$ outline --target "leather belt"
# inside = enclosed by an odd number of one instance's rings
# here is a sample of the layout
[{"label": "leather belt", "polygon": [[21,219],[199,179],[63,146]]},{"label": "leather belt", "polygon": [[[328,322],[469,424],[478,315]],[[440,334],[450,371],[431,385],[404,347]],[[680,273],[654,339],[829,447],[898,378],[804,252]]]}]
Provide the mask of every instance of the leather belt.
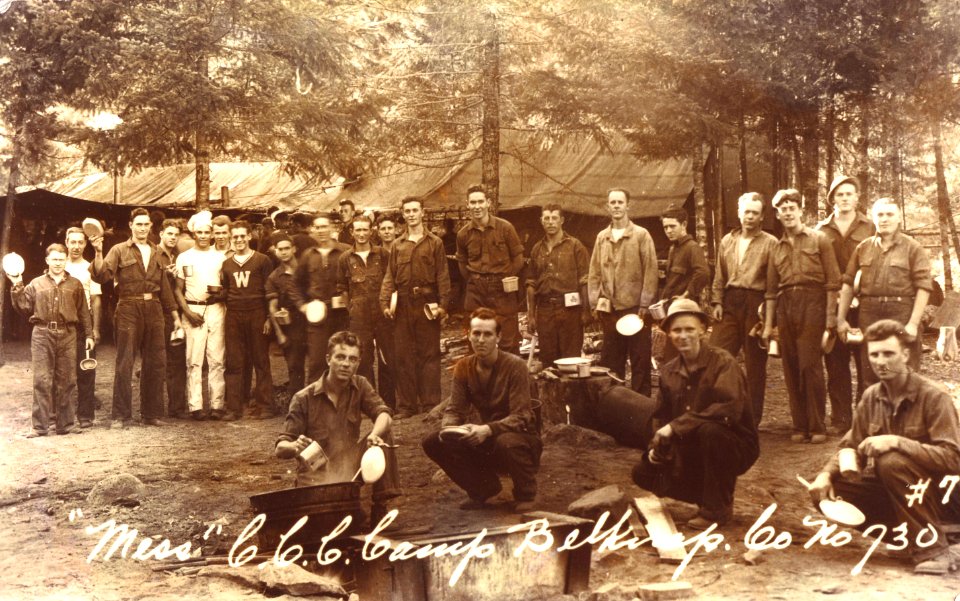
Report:
[{"label": "leather belt", "polygon": [[425,296],[434,294],[435,290],[431,287],[427,286],[414,286],[409,289],[408,295],[409,294],[416,296]]},{"label": "leather belt", "polygon": [[143,294],[120,295],[120,300],[140,300],[145,301],[158,300],[158,295],[154,293],[141,293]]},{"label": "leather belt", "polygon": [[860,295],[861,302],[866,299],[874,300],[882,303],[891,302],[901,302],[908,301],[912,302],[913,298],[909,297],[897,296],[886,296],[864,295]]},{"label": "leather belt", "polygon": [[45,322],[41,321],[37,321],[32,324],[36,327],[47,329],[52,332],[56,332],[65,331],[69,329],[75,325],[72,323],[63,323],[55,321]]},{"label": "leather belt", "polygon": [[222,302],[222,301],[207,300],[203,301],[186,300],[187,305],[201,305],[201,306],[218,304]]},{"label": "leather belt", "polygon": [[505,277],[507,277],[507,274],[486,274],[473,272],[470,276],[471,279],[485,280],[496,281],[501,281]]},{"label": "leather belt", "polygon": [[538,295],[536,298],[537,304],[564,305],[564,296],[542,296]]}]

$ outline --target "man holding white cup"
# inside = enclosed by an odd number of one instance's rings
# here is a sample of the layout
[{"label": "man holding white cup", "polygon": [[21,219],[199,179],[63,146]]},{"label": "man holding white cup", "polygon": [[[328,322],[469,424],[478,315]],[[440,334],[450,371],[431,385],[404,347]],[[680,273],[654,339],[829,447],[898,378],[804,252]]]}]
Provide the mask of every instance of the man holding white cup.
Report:
[{"label": "man holding white cup", "polygon": [[502,331],[499,348],[519,355],[520,337],[518,318],[519,304],[518,292],[519,288],[518,275],[523,267],[523,248],[514,226],[505,220],[490,214],[490,202],[482,185],[473,185],[467,189],[467,206],[471,219],[457,234],[457,259],[461,275],[466,283],[464,309],[469,312],[481,307],[491,308],[500,318]]}]

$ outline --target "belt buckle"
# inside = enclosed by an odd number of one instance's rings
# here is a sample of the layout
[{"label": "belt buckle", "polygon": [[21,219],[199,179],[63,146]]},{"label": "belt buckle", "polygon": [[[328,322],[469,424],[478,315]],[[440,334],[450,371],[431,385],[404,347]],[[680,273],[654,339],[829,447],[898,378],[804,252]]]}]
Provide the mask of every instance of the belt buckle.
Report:
[{"label": "belt buckle", "polygon": [[50,331],[57,332],[60,330],[59,325],[57,321],[52,321],[47,323],[47,329]]},{"label": "belt buckle", "polygon": [[148,301],[153,300],[153,294],[151,293],[143,293],[143,299],[144,301]]},{"label": "belt buckle", "polygon": [[419,286],[415,286],[411,289],[413,294],[418,296],[422,294],[421,290],[423,289]]}]

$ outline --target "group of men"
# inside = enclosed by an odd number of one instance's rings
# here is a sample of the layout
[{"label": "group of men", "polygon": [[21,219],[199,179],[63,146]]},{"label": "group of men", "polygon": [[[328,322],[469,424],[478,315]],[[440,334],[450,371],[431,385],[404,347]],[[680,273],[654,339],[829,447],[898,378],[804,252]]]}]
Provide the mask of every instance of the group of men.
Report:
[{"label": "group of men", "polygon": [[[913,371],[918,365],[918,324],[931,287],[929,258],[917,243],[899,231],[899,207],[889,198],[874,202],[872,224],[858,211],[858,181],[838,177],[829,190],[834,213],[812,230],[802,222],[803,199],[797,190],[780,190],[771,201],[785,234],[779,239],[761,230],[765,203],[759,193],[744,194],[737,204],[741,227],[723,237],[711,287],[702,248],[687,234],[687,213],[672,209],[660,218],[670,246],[662,289],[652,235],[629,219],[630,194],[619,187],[607,192],[610,225],[598,233],[592,252],[563,230],[564,214],[557,204],[541,208],[544,238],[533,247],[525,280],[529,329],[537,334],[542,362],[580,354],[585,323],[598,320],[604,334],[600,363],[624,377],[628,361],[632,389],[651,395],[651,327],[629,335],[616,328],[619,318],[633,313],[652,326],[651,306],[663,299],[667,316],[659,323],[669,342],[661,369],[651,445],[632,477],[643,488],[696,503],[701,509],[689,525],[698,528],[731,520],[736,481],[759,457],[757,427],[763,412],[767,350],[775,340],[780,347],[796,442],[825,442],[825,359],[835,428],[846,435],[842,443],[875,460],[876,473],[870,509],[878,519],[903,518],[910,529],[937,521],[948,508],[918,511],[906,505],[894,484],[960,469],[960,443],[956,413],[945,394]],[[238,419],[250,386],[248,368],[257,374],[251,416],[273,413],[267,335],[273,331],[287,359],[292,400],[275,453],[293,458],[316,439],[333,458],[344,456],[353,467],[365,445],[389,445],[392,420],[422,412],[440,402],[440,324],[450,305],[450,281],[443,241],[424,227],[423,201],[410,196],[399,203],[405,227],[398,237],[392,217],[378,223],[346,206],[348,235],[336,240],[330,216],[315,216],[307,244],[277,230],[266,241],[274,260],[250,248],[251,225],[199,213],[188,224],[195,246],[176,254],[177,223],[163,224],[159,247],[148,242],[149,214],[137,209],[131,216],[132,237],[103,256],[102,237],[91,238],[96,259],[83,270],[82,232],[68,231],[70,251],[57,244],[48,249],[48,274],[14,290],[14,300],[34,326],[35,390],[34,435],[44,435],[56,393],[74,386],[56,351],[75,365],[80,351],[92,350],[99,335],[99,284],[113,281],[119,299],[115,317],[118,354],[112,417],[121,428],[131,419],[130,380],[135,356],[143,357],[141,413],[145,424],[159,424],[164,379],[174,416],[182,406],[196,419]],[[467,494],[463,509],[483,508],[500,490],[499,471],[511,475],[516,509],[532,508],[542,445],[532,406],[528,368],[519,357],[518,277],[524,267],[523,250],[513,225],[490,213],[490,202],[481,187],[466,192],[470,220],[457,234],[456,259],[464,281],[472,354],[456,363],[442,429],[423,440],[423,449]],[[816,501],[845,486],[831,462],[810,487]],[[183,406],[173,390],[185,381],[173,371],[179,330],[185,338],[186,396]],[[374,499],[382,514],[384,501],[399,493],[394,460]],[[952,568],[939,547],[920,556],[919,572]],[[857,373],[866,390],[854,415],[850,359],[859,357]],[[57,400],[57,432],[73,431],[71,410]],[[365,443],[357,439],[361,411],[374,421]],[[207,366],[211,412],[203,412],[202,368]],[[79,403],[80,426],[89,425],[93,409]],[[853,323],[866,330],[863,343],[851,335]],[[65,275],[68,254],[80,278]],[[471,406],[480,414],[479,423],[468,423]],[[376,225],[383,245],[370,243]],[[698,304],[702,299],[710,305],[710,316]],[[734,358],[743,350],[744,368]]]}]

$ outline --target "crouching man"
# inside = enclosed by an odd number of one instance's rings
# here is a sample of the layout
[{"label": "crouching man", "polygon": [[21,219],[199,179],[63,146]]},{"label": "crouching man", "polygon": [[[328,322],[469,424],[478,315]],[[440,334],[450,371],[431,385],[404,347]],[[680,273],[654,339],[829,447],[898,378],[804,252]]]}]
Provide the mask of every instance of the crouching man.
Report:
[{"label": "crouching man", "polygon": [[[908,368],[912,338],[898,321],[880,320],[868,327],[865,334],[869,364],[880,381],[868,387],[856,408],[852,427],[840,443],[841,449],[856,449],[857,466],[862,472],[862,479],[842,477],[839,456],[835,454],[811,484],[809,492],[815,504],[826,498],[840,497],[858,507],[866,517],[862,529],[881,523],[892,529],[904,524],[907,528],[905,539],[910,544],[905,550],[913,559],[916,573],[945,574],[955,568],[942,525],[946,521],[960,521],[960,501],[956,490],[939,488],[945,477],[960,475],[960,429],[957,412],[950,396],[936,384]],[[929,480],[930,486],[922,502],[910,501],[911,486]],[[931,545],[922,548],[915,543],[924,527],[928,530],[919,538],[924,542],[935,540]],[[853,466],[844,465],[844,475],[854,473],[845,471]],[[947,503],[941,502],[948,491]]]},{"label": "crouching man", "polygon": [[[538,471],[542,446],[530,397],[530,379],[526,363],[517,356],[498,349],[502,329],[497,316],[491,309],[479,308],[472,313],[469,326],[469,340],[474,353],[459,360],[454,367],[451,397],[443,418],[441,430],[426,437],[421,444],[427,456],[441,467],[456,484],[467,492],[469,498],[459,506],[465,510],[486,508],[488,499],[501,492],[498,470],[512,477],[514,508],[518,513],[532,511],[537,491],[536,475]],[[466,422],[472,406],[478,411],[481,423],[475,424]],[[462,425],[459,432],[450,433],[445,429]]]},{"label": "crouching man", "polygon": [[[313,485],[349,481],[359,468],[362,454],[369,446],[390,444],[392,420],[390,410],[367,379],[356,374],[360,361],[360,342],[357,336],[349,332],[341,331],[329,337],[327,357],[328,369],[315,381],[308,385],[293,396],[281,435],[276,443],[275,454],[280,459],[299,458],[300,453],[314,440],[320,445],[328,458],[327,464],[320,469],[313,470],[301,460],[298,472],[298,485]],[[376,523],[386,512],[385,502],[400,495],[398,466],[392,449],[385,446],[386,470],[383,477],[373,486],[371,522]],[[362,414],[373,420],[372,430],[365,438],[360,435]]]},{"label": "crouching man", "polygon": [[686,524],[691,528],[704,529],[715,523],[721,527],[732,518],[736,479],[752,466],[759,454],[758,438],[744,376],[735,359],[725,351],[704,343],[708,319],[695,301],[679,298],[671,305],[661,326],[680,355],[661,367],[658,408],[654,416],[657,424],[663,424],[655,433],[643,460],[633,468],[633,480],[641,487],[655,494],[697,504],[700,512]]}]

